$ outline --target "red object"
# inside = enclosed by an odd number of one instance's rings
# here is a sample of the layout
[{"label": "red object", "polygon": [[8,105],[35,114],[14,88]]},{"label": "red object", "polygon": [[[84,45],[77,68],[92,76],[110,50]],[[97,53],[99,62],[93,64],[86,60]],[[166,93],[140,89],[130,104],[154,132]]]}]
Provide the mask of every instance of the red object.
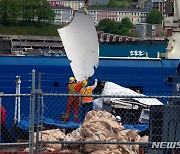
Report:
[{"label": "red object", "polygon": [[[73,107],[74,109],[74,115],[78,115],[79,109],[79,97],[69,96],[68,99],[66,111],[66,115],[69,115],[72,109]],[[74,88],[75,93],[79,93],[81,89],[82,85],[81,83],[70,83],[72,84],[68,84],[68,88],[68,92],[70,92],[70,86],[69,85],[76,84],[73,86]]]},{"label": "red object", "polygon": [[1,124],[4,124],[6,119],[6,112],[4,107],[2,105],[1,108]]}]

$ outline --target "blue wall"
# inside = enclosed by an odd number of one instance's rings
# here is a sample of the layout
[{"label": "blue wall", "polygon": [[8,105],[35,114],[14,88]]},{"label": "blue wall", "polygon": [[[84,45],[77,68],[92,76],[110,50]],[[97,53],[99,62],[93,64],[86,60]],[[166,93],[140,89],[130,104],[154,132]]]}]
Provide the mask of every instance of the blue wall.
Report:
[{"label": "blue wall", "polygon": [[157,52],[164,53],[166,52],[166,46],[164,45],[133,45],[129,45],[111,44],[100,44],[100,56],[103,57],[146,57],[146,52],[148,52],[148,57],[151,58],[157,58]]}]

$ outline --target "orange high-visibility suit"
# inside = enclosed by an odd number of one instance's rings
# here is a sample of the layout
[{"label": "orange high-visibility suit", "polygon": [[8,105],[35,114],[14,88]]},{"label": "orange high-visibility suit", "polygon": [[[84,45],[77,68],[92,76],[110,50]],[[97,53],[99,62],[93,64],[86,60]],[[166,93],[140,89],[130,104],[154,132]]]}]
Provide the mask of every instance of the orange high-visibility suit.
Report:
[{"label": "orange high-visibility suit", "polygon": [[80,91],[80,94],[85,95],[87,96],[82,97],[81,99],[82,105],[81,103],[82,107],[82,118],[84,119],[86,114],[88,114],[86,113],[93,109],[93,100],[92,93],[95,88],[96,88],[97,84],[97,80],[96,78],[93,86],[87,86],[87,82],[86,81],[82,81],[82,84],[83,86]]},{"label": "orange high-visibility suit", "polygon": [[[78,118],[79,108],[79,97],[75,96],[69,96],[68,99],[66,111],[66,116],[65,114],[64,121],[68,122],[67,121],[69,120],[69,116],[72,109],[73,107],[74,109],[74,120],[75,122],[79,122]],[[68,90],[69,94],[78,94],[80,91],[82,87],[82,84],[81,83],[77,83],[73,82],[74,83],[69,83],[68,86]]]}]

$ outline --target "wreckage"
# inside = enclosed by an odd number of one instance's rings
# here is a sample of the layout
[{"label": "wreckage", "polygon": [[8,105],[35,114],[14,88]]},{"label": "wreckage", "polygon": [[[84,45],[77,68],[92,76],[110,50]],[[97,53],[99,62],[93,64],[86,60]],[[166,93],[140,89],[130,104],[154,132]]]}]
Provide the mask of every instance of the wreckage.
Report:
[{"label": "wreckage", "polygon": [[[90,15],[85,14],[82,12],[75,12],[74,17],[70,24],[62,28],[57,30],[62,40],[63,45],[70,63],[73,73],[77,81],[81,81],[85,79],[94,75],[95,70],[98,66],[99,60],[99,46],[96,29],[95,30],[94,22]],[[160,101],[154,98],[130,98],[132,99],[126,98],[104,98],[100,97],[94,101],[94,109],[109,110],[112,114],[112,108],[117,109],[123,108],[124,109],[130,109],[137,110],[141,107],[141,122],[148,121],[148,109],[150,105],[163,105]],[[119,96],[126,96],[130,95],[132,97],[145,96],[134,91],[111,82],[106,82],[101,95],[114,95],[115,97]],[[100,90],[95,93],[100,94]]]}]

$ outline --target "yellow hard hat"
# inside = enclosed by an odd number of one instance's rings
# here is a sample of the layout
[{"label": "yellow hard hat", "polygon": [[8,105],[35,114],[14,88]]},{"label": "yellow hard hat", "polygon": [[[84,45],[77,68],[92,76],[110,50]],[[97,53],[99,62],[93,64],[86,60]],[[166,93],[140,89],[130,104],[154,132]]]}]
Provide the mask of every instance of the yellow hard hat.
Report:
[{"label": "yellow hard hat", "polygon": [[87,81],[85,80],[83,80],[82,83],[83,86],[87,86]]},{"label": "yellow hard hat", "polygon": [[69,83],[71,83],[75,81],[75,78],[74,77],[70,77],[69,79]]}]

